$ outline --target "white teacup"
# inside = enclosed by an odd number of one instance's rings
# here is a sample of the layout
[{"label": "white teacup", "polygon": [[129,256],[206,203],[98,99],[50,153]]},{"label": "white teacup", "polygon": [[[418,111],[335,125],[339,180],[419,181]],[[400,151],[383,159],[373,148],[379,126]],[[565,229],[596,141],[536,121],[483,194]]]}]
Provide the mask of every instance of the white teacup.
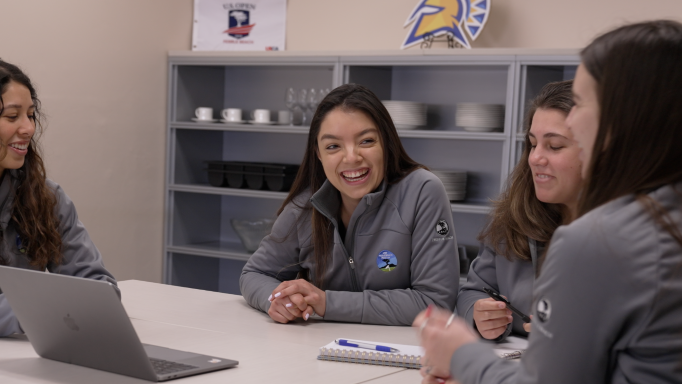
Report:
[{"label": "white teacup", "polygon": [[270,121],[270,111],[266,109],[257,109],[252,112],[252,119],[257,123],[269,123]]},{"label": "white teacup", "polygon": [[242,110],[238,108],[228,108],[222,110],[221,114],[224,120],[232,122],[241,122],[242,120]]},{"label": "white teacup", "polygon": [[278,124],[282,125],[286,125],[291,124],[291,112],[287,110],[282,110],[278,111]]},{"label": "white teacup", "polygon": [[196,119],[201,120],[212,120],[213,118],[213,109],[208,107],[200,107],[195,110]]}]

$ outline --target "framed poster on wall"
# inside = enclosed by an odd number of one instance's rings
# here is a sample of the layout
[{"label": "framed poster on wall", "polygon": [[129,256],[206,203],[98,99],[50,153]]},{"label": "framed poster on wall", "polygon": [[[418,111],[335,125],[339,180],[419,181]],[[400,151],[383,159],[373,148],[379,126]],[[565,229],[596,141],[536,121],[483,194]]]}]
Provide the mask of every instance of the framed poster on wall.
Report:
[{"label": "framed poster on wall", "polygon": [[276,51],[285,49],[286,5],[286,0],[248,0],[239,2],[226,0],[194,0],[194,12],[192,46],[192,50],[203,51]]}]

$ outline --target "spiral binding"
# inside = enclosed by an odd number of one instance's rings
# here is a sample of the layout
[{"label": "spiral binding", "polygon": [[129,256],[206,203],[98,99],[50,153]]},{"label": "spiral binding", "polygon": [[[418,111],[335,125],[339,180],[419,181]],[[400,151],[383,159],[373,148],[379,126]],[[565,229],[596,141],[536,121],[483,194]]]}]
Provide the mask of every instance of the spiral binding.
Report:
[{"label": "spiral binding", "polygon": [[320,350],[319,360],[345,362],[362,364],[366,364],[417,369],[421,368],[421,356],[408,355],[404,355],[393,353],[387,353],[360,351],[353,351],[349,350],[328,348],[322,347]]}]

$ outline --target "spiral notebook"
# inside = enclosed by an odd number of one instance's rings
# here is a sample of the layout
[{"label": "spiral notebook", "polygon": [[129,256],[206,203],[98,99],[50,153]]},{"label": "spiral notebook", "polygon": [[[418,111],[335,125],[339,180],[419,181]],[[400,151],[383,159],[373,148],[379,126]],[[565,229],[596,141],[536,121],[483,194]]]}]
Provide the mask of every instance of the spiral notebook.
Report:
[{"label": "spiral notebook", "polygon": [[[424,353],[424,349],[418,346],[386,343],[380,343],[381,345],[397,349],[399,352],[394,353],[373,351],[372,350],[341,346],[332,341],[332,342],[320,348],[318,358],[320,360],[366,364],[387,366],[417,369],[421,369],[421,359]],[[495,344],[493,348],[498,356],[503,359],[509,360],[520,359],[528,344],[527,339],[511,336],[503,343]],[[355,341],[363,343],[377,344],[376,342],[370,341],[363,341],[355,339]]]},{"label": "spiral notebook", "polygon": [[[416,369],[421,369],[421,358],[424,352],[420,346],[385,343],[381,343],[381,345],[397,349],[399,352],[392,353],[388,352],[382,352],[345,346],[341,346],[332,341],[332,342],[320,348],[318,360],[333,361],[398,367]],[[353,339],[359,342],[376,344],[376,342],[368,341],[364,341]]]}]

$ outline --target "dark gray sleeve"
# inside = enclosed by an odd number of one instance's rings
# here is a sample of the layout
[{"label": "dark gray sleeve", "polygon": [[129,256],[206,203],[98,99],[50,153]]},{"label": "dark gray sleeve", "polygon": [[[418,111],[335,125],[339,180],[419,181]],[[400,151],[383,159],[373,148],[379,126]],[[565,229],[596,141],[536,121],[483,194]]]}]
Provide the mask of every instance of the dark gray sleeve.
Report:
[{"label": "dark gray sleeve", "polygon": [[[629,316],[631,302],[642,300],[632,290],[642,290],[632,278],[634,272],[626,269],[624,260],[614,256],[603,238],[608,235],[596,229],[582,226],[561,227],[555,232],[539,278],[535,284],[532,329],[529,336],[529,345],[516,369],[486,356],[491,356],[482,345],[474,352],[474,347],[461,348],[453,356],[451,363],[451,374],[463,383],[551,383],[555,384],[600,383],[608,382],[607,371],[613,368],[614,361],[610,361],[611,348],[619,332],[623,332]],[[628,287],[628,280],[634,287]]]},{"label": "dark gray sleeve", "polygon": [[10,307],[8,302],[5,297],[4,294],[0,294],[0,337],[4,337],[16,333],[23,333],[18,321],[12,311]]},{"label": "dark gray sleeve", "polygon": [[244,298],[251,306],[264,312],[269,311],[270,303],[267,299],[273,291],[281,282],[295,279],[302,268],[299,263],[301,250],[299,245],[298,226],[302,224],[298,222],[299,209],[289,204],[274,222],[271,234],[263,239],[255,253],[251,256],[242,271],[240,278],[240,289]]},{"label": "dark gray sleeve", "polygon": [[[452,218],[451,206],[442,184],[436,180],[427,180],[422,186],[416,207],[412,235],[411,263],[410,267],[411,275],[410,288],[375,291],[352,292],[326,291],[327,296],[325,319],[361,323],[391,325],[411,325],[416,315],[430,304],[453,310],[456,302],[459,282],[459,262]],[[435,232],[435,224],[440,219],[446,220],[450,229],[444,240]]]},{"label": "dark gray sleeve", "polygon": [[79,221],[75,206],[71,200],[64,192],[61,187],[48,180],[48,185],[54,190],[57,200],[57,212],[60,223],[59,229],[61,233],[63,254],[61,263],[57,265],[49,264],[47,268],[49,272],[104,281],[112,283],[120,298],[120,292],[117,287],[115,278],[105,269],[101,255],[89,236],[83,224]]},{"label": "dark gray sleeve", "polygon": [[[491,297],[483,291],[484,287],[491,288],[500,293],[500,289],[497,281],[496,258],[497,256],[491,247],[484,244],[480,244],[478,257],[472,263],[467,276],[467,281],[460,289],[457,304],[457,314],[464,319],[471,326],[475,328],[475,324],[473,318],[473,312],[474,304],[479,300]],[[512,332],[512,323],[509,323],[504,333],[494,341],[503,341]]]}]

